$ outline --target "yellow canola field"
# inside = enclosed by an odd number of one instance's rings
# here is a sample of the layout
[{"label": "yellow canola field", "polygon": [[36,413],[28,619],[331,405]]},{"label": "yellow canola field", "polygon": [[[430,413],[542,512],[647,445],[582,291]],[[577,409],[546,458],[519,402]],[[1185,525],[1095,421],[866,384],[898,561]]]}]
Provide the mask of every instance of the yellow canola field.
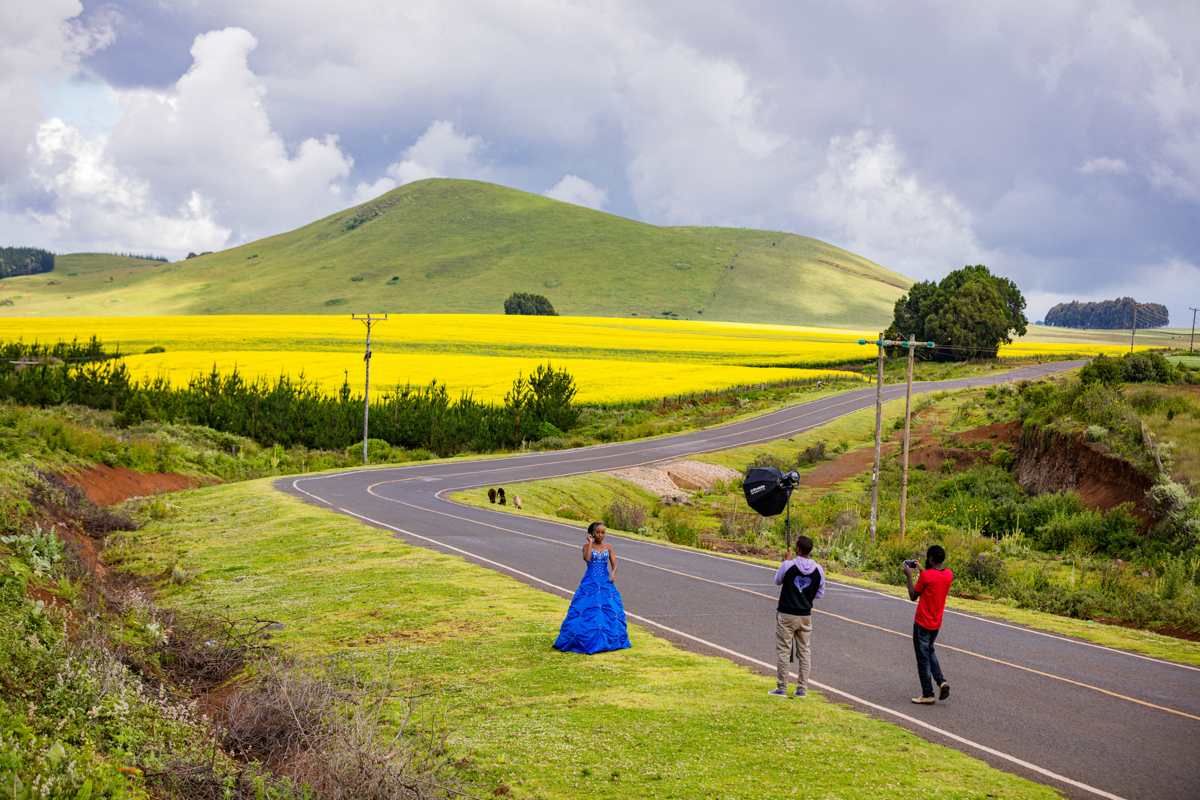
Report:
[{"label": "yellow canola field", "polygon": [[[874,336],[860,331],[688,321],[486,315],[394,315],[372,329],[372,343],[378,352],[468,353],[546,357],[558,354],[582,357],[659,361],[685,359],[723,363],[825,361],[871,356],[856,341]],[[260,316],[20,319],[0,318],[0,340],[50,341],[97,336],[107,344],[119,344],[125,353],[143,352],[148,346],[159,345],[170,351],[201,351],[362,352],[366,326],[348,316]]]},{"label": "yellow canola field", "polygon": [[[500,400],[515,377],[548,362],[567,369],[576,378],[582,402],[634,400],[812,376],[830,371],[794,368],[851,359],[872,360],[876,349],[858,344],[859,339],[873,340],[877,332],[693,321],[486,315],[394,315],[372,328],[372,386],[379,391],[406,382],[421,386],[435,379],[446,384],[452,395],[469,390],[481,401]],[[182,383],[194,373],[239,368],[247,378],[303,374],[331,391],[340,387],[347,372],[354,389],[362,388],[365,326],[349,316],[285,316],[280,315],[117,318],[0,319],[0,340],[53,341],[94,336],[109,345],[119,345],[135,375],[165,375],[174,383]],[[1103,344],[1019,342],[1000,351],[1003,356],[1040,355],[1069,352],[1121,354],[1127,347]],[[167,348],[163,354],[139,355],[154,344]]]},{"label": "yellow canola field", "polygon": [[[552,359],[553,367],[566,369],[575,379],[579,389],[577,401],[585,404],[632,401],[747,385],[837,374],[861,380],[859,375],[842,372],[774,367],[757,368],[685,362],[572,359]],[[248,379],[261,375],[271,380],[285,372],[296,378],[302,368],[305,378],[317,382],[329,394],[337,393],[347,376],[352,390],[361,393],[365,376],[362,355],[325,352],[268,353],[260,351],[236,351],[141,355],[125,358],[135,376],[144,377],[166,374],[173,384],[183,384],[192,374],[208,372],[215,366],[219,372],[230,373],[235,366]],[[447,385],[453,399],[466,390],[482,402],[502,401],[518,374],[528,375],[547,359],[469,355],[403,355],[376,352],[371,359],[372,398],[379,398],[401,384],[423,385],[434,379]]]}]

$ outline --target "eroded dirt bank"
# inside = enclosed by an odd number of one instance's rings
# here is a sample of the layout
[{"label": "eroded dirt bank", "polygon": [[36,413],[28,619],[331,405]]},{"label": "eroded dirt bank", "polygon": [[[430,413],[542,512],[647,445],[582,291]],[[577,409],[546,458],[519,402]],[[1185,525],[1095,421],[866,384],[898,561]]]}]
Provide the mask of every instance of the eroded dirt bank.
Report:
[{"label": "eroded dirt bank", "polygon": [[1050,446],[1043,449],[1037,441],[1037,436],[1026,437],[1026,443],[1015,450],[1014,470],[1019,485],[1031,494],[1072,490],[1077,491],[1087,507],[1106,512],[1126,502],[1133,504],[1133,513],[1149,525],[1157,519],[1147,503],[1146,494],[1154,483],[1150,477],[1138,471],[1127,462],[1104,453],[1085,442],[1080,434],[1069,437],[1057,437]]},{"label": "eroded dirt bank", "polygon": [[93,504],[105,506],[117,504],[132,497],[147,496],[194,488],[211,483],[201,479],[174,473],[156,473],[144,474],[125,467],[117,466],[97,465],[92,467],[64,473],[60,476],[65,482],[80,489]]}]

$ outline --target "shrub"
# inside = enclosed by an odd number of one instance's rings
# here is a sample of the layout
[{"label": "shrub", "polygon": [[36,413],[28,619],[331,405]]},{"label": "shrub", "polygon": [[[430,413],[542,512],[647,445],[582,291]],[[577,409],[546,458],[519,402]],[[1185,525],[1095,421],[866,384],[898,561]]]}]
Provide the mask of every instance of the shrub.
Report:
[{"label": "shrub", "polygon": [[964,577],[984,587],[993,587],[999,584],[1004,577],[1004,565],[1002,560],[996,556],[979,553],[971,556],[963,566]]},{"label": "shrub", "polygon": [[826,458],[826,445],[822,440],[815,444],[800,451],[798,458],[798,465],[810,465],[818,463]]},{"label": "shrub", "polygon": [[1099,425],[1091,425],[1086,428],[1085,433],[1085,440],[1092,443],[1100,442],[1108,436],[1109,432],[1107,428]]},{"label": "shrub", "polygon": [[535,433],[535,438],[539,440],[547,438],[557,438],[562,439],[564,435],[562,430],[550,422],[544,420],[539,423]]},{"label": "shrub", "polygon": [[783,459],[768,453],[760,453],[749,463],[743,473],[747,473],[752,469],[758,468],[775,467],[786,473],[791,470],[791,466]]},{"label": "shrub", "polygon": [[757,543],[766,526],[765,519],[755,513],[734,510],[720,513],[720,535],[727,540],[744,542],[751,544]]},{"label": "shrub", "polygon": [[1098,382],[1109,385],[1115,385],[1121,381],[1122,362],[1121,358],[1111,358],[1101,355],[1082,368],[1079,374],[1080,381],[1085,385]]},{"label": "shrub", "polygon": [[989,461],[992,465],[1007,471],[1011,468],[1015,461],[1015,457],[1012,452],[1008,450],[1000,449],[991,454]]},{"label": "shrub", "polygon": [[602,515],[602,519],[606,527],[626,531],[635,532],[645,526],[648,514],[646,508],[637,503],[617,498],[612,501]]},{"label": "shrub", "polygon": [[697,533],[682,515],[673,509],[669,509],[661,518],[661,529],[667,540],[672,543],[690,546],[694,546],[699,542]]},{"label": "shrub", "polygon": [[166,352],[165,347],[160,345],[156,345],[150,347],[145,350],[145,354],[151,354],[162,353]]},{"label": "shrub", "polygon": [[1068,547],[1072,541],[1078,538],[1090,541],[1095,541],[1102,524],[1102,518],[1099,512],[1089,509],[1070,512],[1059,509],[1045,523],[1036,529],[1038,543],[1040,548],[1046,551],[1060,552]]},{"label": "shrub", "polygon": [[1139,352],[1127,355],[1122,358],[1121,375],[1124,381],[1132,383],[1150,383],[1173,384],[1179,380],[1179,370],[1160,353]]}]

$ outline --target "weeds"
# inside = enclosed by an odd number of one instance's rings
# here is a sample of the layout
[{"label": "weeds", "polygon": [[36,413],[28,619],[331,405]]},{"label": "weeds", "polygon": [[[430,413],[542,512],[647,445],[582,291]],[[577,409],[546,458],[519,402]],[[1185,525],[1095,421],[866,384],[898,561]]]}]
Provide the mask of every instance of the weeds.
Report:
[{"label": "weeds", "polygon": [[34,528],[28,533],[0,537],[0,541],[9,546],[22,561],[39,577],[49,576],[58,562],[62,559],[64,551],[62,543],[58,538],[53,525],[48,531],[35,524]]}]

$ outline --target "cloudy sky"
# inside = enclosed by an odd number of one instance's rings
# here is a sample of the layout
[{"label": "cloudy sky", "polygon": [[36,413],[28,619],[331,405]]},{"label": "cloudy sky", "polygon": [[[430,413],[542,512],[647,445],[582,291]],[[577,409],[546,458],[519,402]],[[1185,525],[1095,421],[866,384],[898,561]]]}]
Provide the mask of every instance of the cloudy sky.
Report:
[{"label": "cloudy sky", "polygon": [[966,264],[983,263],[1022,287],[1035,320],[1057,301],[1131,296],[1168,305],[1173,325],[1191,324],[1190,306],[1200,306],[1200,3],[1115,0],[922,1],[614,0],[17,0],[0,5],[0,245],[167,254],[219,249],[297,227],[410,181],[436,176],[486,180],[656,224],[706,224],[784,230],[822,238],[917,279],[937,279]]}]

